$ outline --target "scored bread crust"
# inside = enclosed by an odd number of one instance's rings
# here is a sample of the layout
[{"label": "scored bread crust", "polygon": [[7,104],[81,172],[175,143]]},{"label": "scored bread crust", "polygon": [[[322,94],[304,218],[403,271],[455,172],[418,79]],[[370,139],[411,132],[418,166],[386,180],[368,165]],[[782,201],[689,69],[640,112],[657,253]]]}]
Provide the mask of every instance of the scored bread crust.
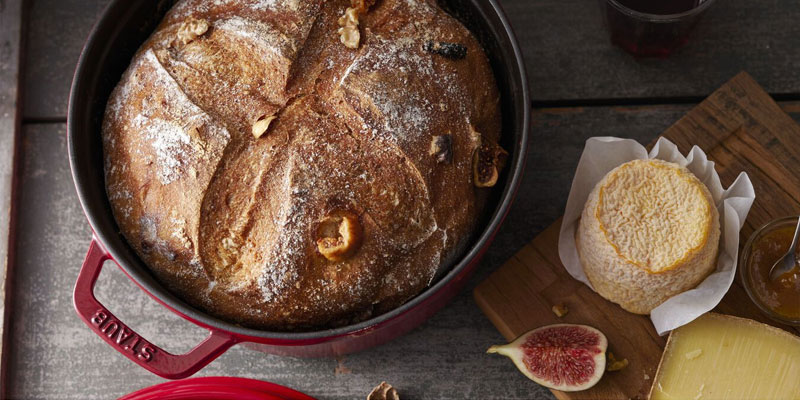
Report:
[{"label": "scored bread crust", "polygon": [[634,160],[612,170],[593,189],[584,208],[576,235],[576,243],[583,270],[595,290],[603,297],[618,304],[627,311],[639,314],[646,314],[672,296],[695,287],[715,269],[718,251],[720,232],[719,215],[709,191],[689,170],[676,164],[658,160]]},{"label": "scored bread crust", "polygon": [[[349,324],[395,308],[424,289],[466,246],[489,192],[473,185],[473,153],[483,143],[498,143],[500,132],[499,94],[487,59],[476,39],[460,23],[440,9],[433,0],[382,0],[359,19],[361,41],[358,49],[348,49],[339,41],[337,21],[349,5],[348,1],[276,0],[179,0],[137,53],[109,100],[102,128],[106,186],[113,213],[125,238],[166,287],[190,303],[218,317],[253,328],[276,330],[304,330]],[[356,216],[363,238],[345,260],[333,261],[320,254],[317,242],[322,221],[338,212]],[[465,59],[453,59],[424,50],[430,40],[462,44],[468,49]],[[430,153],[433,136],[451,135],[451,158],[445,162]],[[251,132],[253,123],[271,116],[276,117],[259,139]]]}]

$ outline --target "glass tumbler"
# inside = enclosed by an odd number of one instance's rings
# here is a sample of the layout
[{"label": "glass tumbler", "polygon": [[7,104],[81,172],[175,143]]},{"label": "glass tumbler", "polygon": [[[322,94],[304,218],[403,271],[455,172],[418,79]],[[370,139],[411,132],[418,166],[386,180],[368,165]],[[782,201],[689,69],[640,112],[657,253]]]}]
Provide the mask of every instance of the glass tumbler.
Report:
[{"label": "glass tumbler", "polygon": [[[612,42],[635,56],[648,57],[665,57],[669,55],[675,50],[687,43],[690,33],[707,9],[713,4],[715,0],[599,0],[600,6],[606,22]],[[647,7],[648,12],[642,12],[642,7]],[[638,10],[633,8],[638,4],[642,4]],[[679,12],[674,12],[681,9],[685,11]]]}]

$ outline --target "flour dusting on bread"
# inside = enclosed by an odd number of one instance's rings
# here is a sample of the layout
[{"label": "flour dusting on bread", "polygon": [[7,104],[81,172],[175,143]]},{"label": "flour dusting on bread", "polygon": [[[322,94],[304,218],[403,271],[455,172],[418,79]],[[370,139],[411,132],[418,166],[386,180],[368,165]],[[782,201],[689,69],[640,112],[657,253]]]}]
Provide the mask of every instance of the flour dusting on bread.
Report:
[{"label": "flour dusting on bread", "polygon": [[[345,0],[179,0],[136,55],[109,100],[103,126],[106,189],[121,232],[162,283],[182,298],[214,315],[249,327],[277,330],[304,330],[349,324],[395,308],[423,290],[458,257],[473,234],[490,189],[478,188],[472,183],[473,153],[485,142],[498,143],[500,132],[499,96],[489,64],[476,39],[463,26],[439,8],[433,0],[382,0],[358,13],[359,45],[349,50],[340,44],[338,18],[354,4]],[[425,50],[426,42],[456,43],[468,50],[460,60]]]}]

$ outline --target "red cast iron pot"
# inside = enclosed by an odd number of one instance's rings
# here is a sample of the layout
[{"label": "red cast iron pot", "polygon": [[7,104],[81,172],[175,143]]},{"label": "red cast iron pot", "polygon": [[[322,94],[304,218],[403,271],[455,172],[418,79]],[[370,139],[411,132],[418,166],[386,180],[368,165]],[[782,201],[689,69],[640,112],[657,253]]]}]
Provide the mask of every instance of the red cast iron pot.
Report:
[{"label": "red cast iron pot", "polygon": [[317,400],[309,396],[291,389],[272,383],[249,379],[233,377],[202,377],[178,381],[165,382],[154,386],[148,387],[122,397],[117,400]]},{"label": "red cast iron pot", "polygon": [[[164,288],[154,277],[119,232],[107,198],[104,183],[101,138],[101,124],[107,99],[138,48],[155,28],[174,1],[136,0],[114,0],[107,8],[90,35],[79,60],[72,85],[68,115],[68,145],[72,174],[84,212],[94,232],[94,237],[78,277],[74,293],[74,305],[82,320],[107,343],[139,365],[162,377],[176,379],[190,376],[237,343],[247,343],[251,347],[273,354],[297,356],[332,356],[358,351],[386,342],[409,331],[420,324],[442,307],[462,288],[484,254],[506,215],[521,179],[526,152],[530,114],[530,101],[523,59],[511,28],[501,8],[495,0],[441,0],[441,5],[468,27],[479,39],[487,52],[501,92],[503,116],[503,147],[510,150],[511,159],[493,193],[489,205],[469,248],[452,269],[422,293],[395,310],[353,325],[314,332],[272,332],[246,328],[216,318],[189,305]],[[183,318],[209,330],[209,337],[185,354],[177,355],[170,354],[139,335],[117,318],[94,297],[93,289],[105,260],[115,261],[127,276],[154,299]]]}]

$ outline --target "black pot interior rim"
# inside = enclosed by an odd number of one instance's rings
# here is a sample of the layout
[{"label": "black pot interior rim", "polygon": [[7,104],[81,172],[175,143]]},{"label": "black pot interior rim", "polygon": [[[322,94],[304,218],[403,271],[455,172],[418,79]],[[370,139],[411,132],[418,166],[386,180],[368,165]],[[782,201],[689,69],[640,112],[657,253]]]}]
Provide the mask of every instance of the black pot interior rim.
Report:
[{"label": "black pot interior rim", "polygon": [[261,342],[264,338],[280,341],[300,341],[318,339],[330,339],[355,333],[377,326],[415,308],[447,285],[474,261],[496,234],[509,209],[521,181],[524,169],[530,122],[530,97],[527,75],[522,54],[512,28],[501,6],[494,0],[487,0],[501,24],[497,29],[507,37],[497,39],[511,47],[514,56],[513,65],[519,72],[509,79],[517,82],[522,91],[515,94],[513,104],[517,105],[521,96],[522,111],[522,125],[515,134],[515,146],[509,178],[499,202],[486,227],[460,261],[435,283],[404,304],[390,311],[355,324],[320,331],[296,332],[265,331],[241,326],[211,316],[189,305],[159,286],[152,285],[141,276],[146,272],[118,261],[124,258],[109,244],[121,240],[119,236],[110,237],[95,229],[97,225],[92,200],[88,198],[83,189],[85,185],[81,176],[76,172],[74,156],[73,126],[79,115],[78,105],[83,99],[86,79],[84,69],[95,60],[89,58],[94,48],[100,46],[105,39],[100,33],[108,24],[115,23],[108,18],[111,10],[122,0],[112,0],[91,31],[78,61],[70,92],[67,127],[68,137],[68,149],[71,171],[80,203],[95,236],[105,250],[132,280],[150,295],[179,315],[207,329],[225,332],[245,341]]}]

